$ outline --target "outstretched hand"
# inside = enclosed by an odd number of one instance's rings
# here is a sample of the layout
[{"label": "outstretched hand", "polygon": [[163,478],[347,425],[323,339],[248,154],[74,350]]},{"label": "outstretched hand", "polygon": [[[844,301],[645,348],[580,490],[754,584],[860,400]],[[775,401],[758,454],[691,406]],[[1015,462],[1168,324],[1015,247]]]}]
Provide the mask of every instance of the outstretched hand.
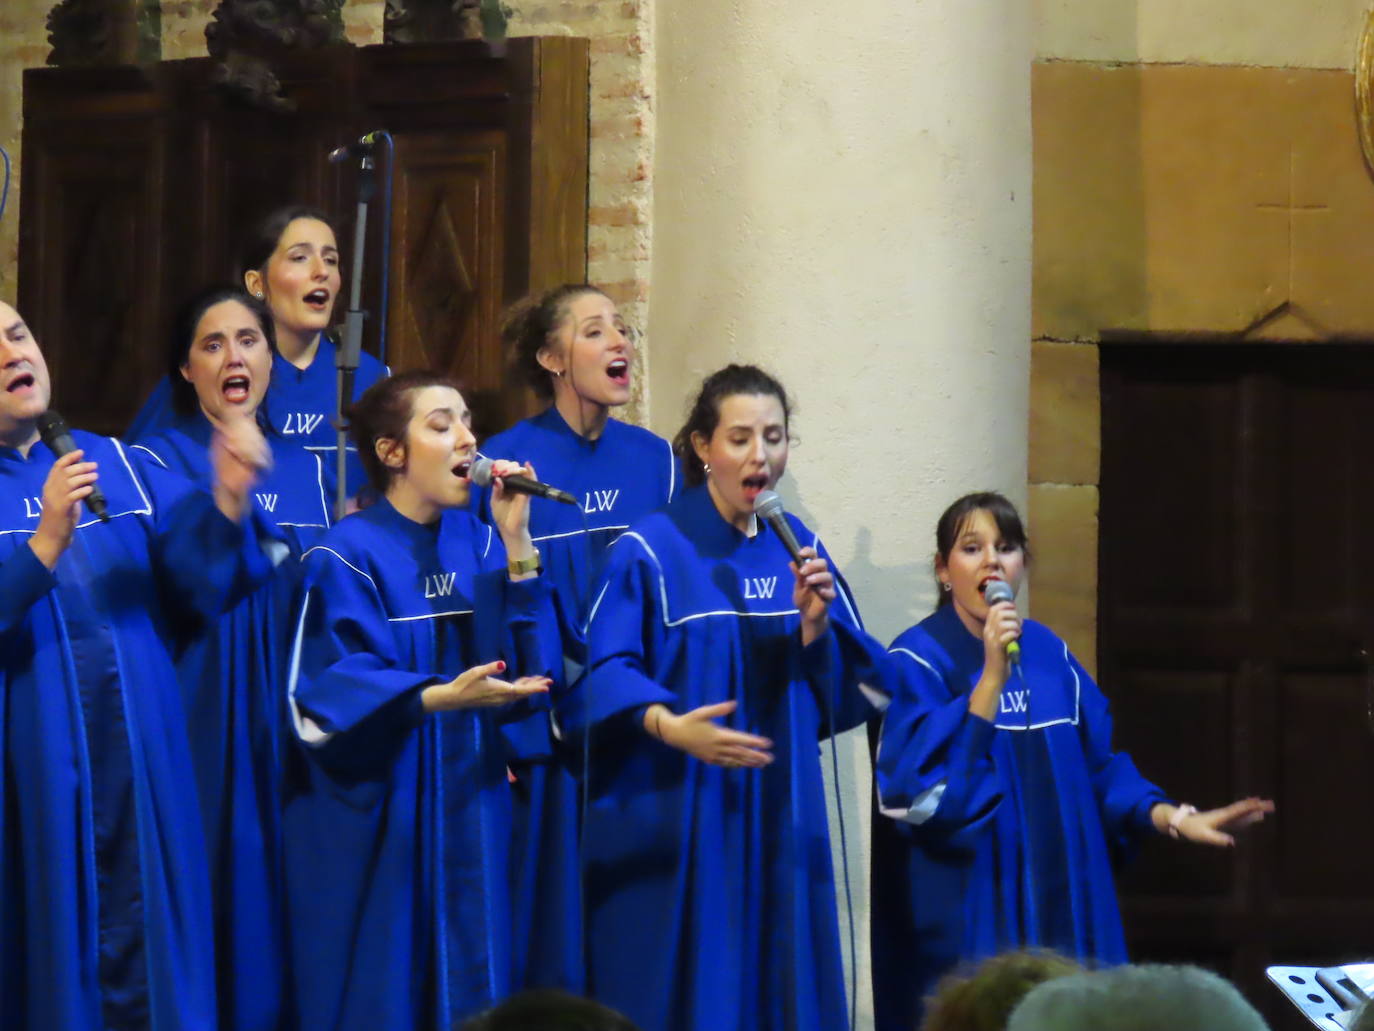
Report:
[{"label": "outstretched hand", "polygon": [[496,661],[470,668],[448,682],[425,687],[421,694],[422,705],[427,713],[472,708],[503,706],[532,695],[547,692],[552,681],[546,677],[523,677],[511,682],[498,679],[493,675],[503,672],[506,667],[504,661]]},{"label": "outstretched hand", "polygon": [[[1226,806],[1188,814],[1178,821],[1176,826],[1180,837],[1196,843],[1220,847],[1232,847],[1235,843],[1234,833],[1264,820],[1267,815],[1275,811],[1275,804],[1270,800],[1253,797],[1238,800]],[[1167,829],[1169,818],[1176,812],[1175,807],[1161,805],[1155,807],[1156,811],[1163,810],[1156,819],[1157,825],[1162,821],[1163,829]]]},{"label": "outstretched hand", "polygon": [[674,714],[663,704],[650,705],[646,710],[643,719],[646,731],[669,745],[712,765],[730,768],[761,768],[773,762],[772,740],[725,727],[714,721],[735,711],[738,703],[732,699],[723,702],[702,706],[681,715]]}]

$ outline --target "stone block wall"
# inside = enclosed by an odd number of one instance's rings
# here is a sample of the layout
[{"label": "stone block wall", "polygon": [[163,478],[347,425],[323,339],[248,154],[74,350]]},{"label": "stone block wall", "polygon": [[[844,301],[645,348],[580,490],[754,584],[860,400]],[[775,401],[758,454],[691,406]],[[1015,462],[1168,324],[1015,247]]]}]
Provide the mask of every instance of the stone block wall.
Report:
[{"label": "stone block wall", "polygon": [[[1032,613],[1059,630],[1091,671],[1095,668],[1100,420],[1097,345],[1104,332],[1226,335],[1255,340],[1369,339],[1374,336],[1374,295],[1369,274],[1374,258],[1374,181],[1360,151],[1354,112],[1354,75],[1342,68],[1042,59],[1033,67],[1034,203],[1031,397],[1029,435],[1030,531],[1036,551]],[[1347,60],[1353,61],[1358,34],[1344,5],[1325,4],[1327,33],[1319,47],[1310,33],[1294,41],[1298,56],[1337,54],[1344,30]],[[1275,37],[1255,59],[1279,61],[1283,42]]]}]

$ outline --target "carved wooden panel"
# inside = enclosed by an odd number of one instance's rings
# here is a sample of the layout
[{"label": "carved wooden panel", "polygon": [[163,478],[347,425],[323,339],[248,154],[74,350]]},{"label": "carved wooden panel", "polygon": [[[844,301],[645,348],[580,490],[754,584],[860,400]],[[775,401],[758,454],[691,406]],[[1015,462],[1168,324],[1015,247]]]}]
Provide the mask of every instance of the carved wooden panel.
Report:
[{"label": "carved wooden panel", "polygon": [[[164,298],[162,271],[164,146],[148,79],[127,69],[113,77],[106,92],[85,102],[67,89],[57,89],[45,98],[52,107],[36,129],[25,132],[20,250],[19,305],[43,345],[53,379],[54,405],[75,423],[107,433],[120,429],[131,402],[140,397],[146,383],[160,372],[161,355],[158,317]],[[97,72],[67,72],[77,84],[104,77]],[[32,109],[26,96],[26,124]]]},{"label": "carved wooden panel", "polygon": [[[215,90],[209,60],[170,61],[147,71],[34,69],[26,73],[24,189],[21,196],[20,303],[44,342],[72,422],[108,431],[121,429],[163,370],[163,337],[177,302],[208,282],[233,278],[245,234],[264,213],[286,202],[314,203],[338,219],[347,298],[356,205],[356,162],[328,165],[327,152],[374,129],[387,129],[396,143],[395,203],[391,250],[387,361],[396,369],[433,365],[467,383],[480,430],[494,431],[530,410],[529,394],[507,380],[496,328],[501,307],[525,293],[586,275],[587,47],[585,39],[511,39],[500,54],[481,42],[331,49],[283,56],[276,67],[290,111],[253,110]],[[380,334],[382,197],[379,192],[369,214],[363,306],[370,314],[363,346],[377,354]],[[80,342],[98,338],[101,354],[93,361]],[[80,337],[71,323],[84,311]]]}]

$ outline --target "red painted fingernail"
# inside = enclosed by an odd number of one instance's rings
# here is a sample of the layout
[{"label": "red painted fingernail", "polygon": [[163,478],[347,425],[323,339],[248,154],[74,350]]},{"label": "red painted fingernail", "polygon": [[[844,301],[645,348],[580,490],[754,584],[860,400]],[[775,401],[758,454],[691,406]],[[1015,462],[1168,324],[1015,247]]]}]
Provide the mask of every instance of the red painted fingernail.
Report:
[{"label": "red painted fingernail", "polygon": [[507,666],[503,661],[499,661],[495,664],[498,672],[503,672]]}]

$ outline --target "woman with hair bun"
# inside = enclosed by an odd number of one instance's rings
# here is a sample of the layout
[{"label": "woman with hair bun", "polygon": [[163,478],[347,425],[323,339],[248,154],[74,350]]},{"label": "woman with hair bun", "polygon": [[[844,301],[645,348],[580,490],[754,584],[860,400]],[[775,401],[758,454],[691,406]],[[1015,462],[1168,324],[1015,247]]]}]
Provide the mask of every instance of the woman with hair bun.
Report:
[{"label": "woman with hair bun", "polygon": [[[530,527],[560,608],[564,652],[573,671],[586,666],[583,630],[592,583],[606,549],[630,523],[668,504],[681,483],[677,463],[668,443],[653,433],[610,417],[612,410],[629,402],[636,355],[634,336],[607,295],[588,284],[565,284],[513,306],[505,316],[502,335],[513,367],[549,407],[486,441],[482,449],[486,456],[533,462],[547,481],[577,497],[577,507],[537,498],[531,502]],[[518,985],[580,992],[584,986],[578,851],[578,792],[572,775],[562,762],[547,717],[539,716],[506,728],[516,799],[516,850],[515,883]]]},{"label": "woman with hair bun", "polygon": [[1020,618],[1012,600],[1022,581],[1030,553],[1018,511],[999,493],[975,493],[954,501],[937,522],[935,566],[941,600],[936,612],[898,637],[892,646],[896,691],[883,717],[874,766],[882,820],[875,820],[873,858],[873,979],[877,1031],[909,1031],[918,1021],[922,997],[937,978],[961,961],[976,961],[1011,949],[1046,946],[1087,965],[1117,965],[1127,958],[1112,869],[1149,832],[1225,848],[1234,844],[1232,832],[1263,819],[1274,803],[1253,797],[1207,811],[1176,804],[1138,771],[1131,757],[1112,748],[1112,723],[1107,698],[1061,640],[1042,624]]},{"label": "woman with hair bun", "polygon": [[754,366],[730,365],[707,378],[675,443],[689,485],[667,508],[637,521],[610,547],[588,620],[588,676],[559,700],[559,726],[590,751],[585,858],[590,994],[655,1031],[832,1031],[848,1023],[819,741],[863,722],[872,711],[859,685],[879,683],[886,660],[883,649],[864,632],[852,602],[814,533],[786,516],[802,547],[799,569],[780,538],[754,517],[754,500],[782,477],[788,459],[790,406],[782,384]]},{"label": "woman with hair bun", "polygon": [[[449,380],[431,372],[407,372],[377,382],[351,412],[354,439],[380,501],[343,519],[305,557],[305,591],[298,619],[288,694],[294,728],[306,754],[308,782],[288,803],[286,821],[288,894],[299,1024],[308,1029],[450,1028],[512,991],[512,941],[509,884],[510,794],[498,722],[543,703],[558,646],[541,639],[556,623],[528,527],[528,498],[494,487],[491,525],[480,523],[468,509],[475,446],[467,403]],[[533,468],[499,461],[495,473],[535,475]],[[502,679],[505,670],[531,675]]]}]

